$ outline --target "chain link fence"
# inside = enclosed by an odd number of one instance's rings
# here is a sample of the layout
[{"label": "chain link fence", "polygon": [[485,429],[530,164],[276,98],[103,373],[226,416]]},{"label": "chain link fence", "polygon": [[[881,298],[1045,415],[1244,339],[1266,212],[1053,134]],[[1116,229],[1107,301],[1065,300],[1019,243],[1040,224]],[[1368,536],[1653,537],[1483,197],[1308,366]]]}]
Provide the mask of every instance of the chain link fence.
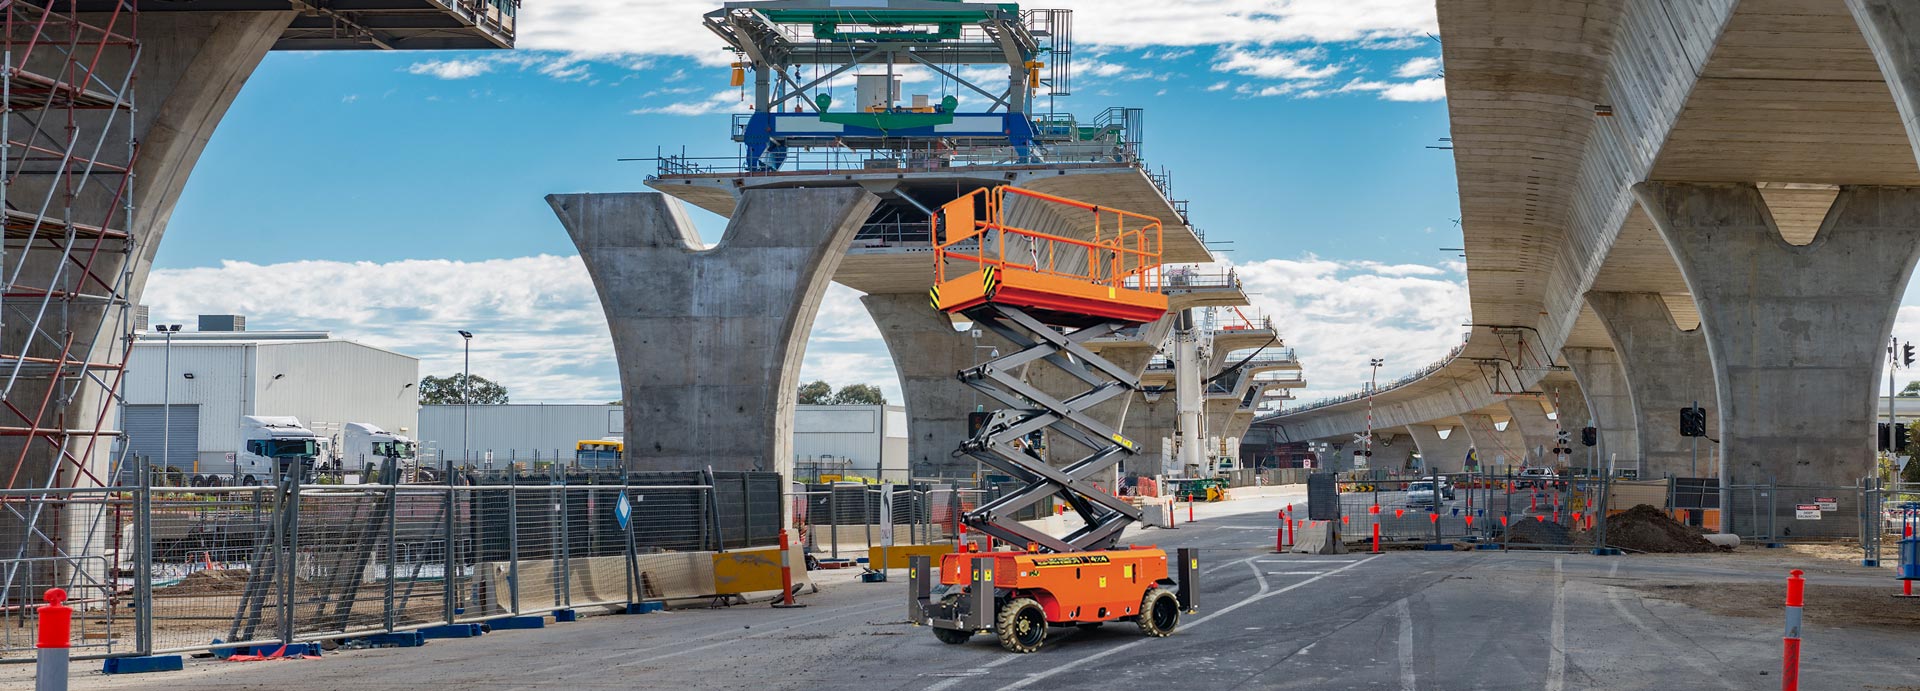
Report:
[{"label": "chain link fence", "polygon": [[[346,638],[646,601],[711,596],[712,552],[779,545],[782,479],[773,473],[603,473],[584,485],[564,474],[461,474],[455,485],[297,484],[230,487],[131,487],[0,491],[0,523],[37,526],[34,531],[0,531],[0,663],[34,659],[34,609],[48,587],[65,588],[74,607],[73,654],[82,659],[234,649]],[[629,509],[625,528],[618,509],[624,494]]]}]

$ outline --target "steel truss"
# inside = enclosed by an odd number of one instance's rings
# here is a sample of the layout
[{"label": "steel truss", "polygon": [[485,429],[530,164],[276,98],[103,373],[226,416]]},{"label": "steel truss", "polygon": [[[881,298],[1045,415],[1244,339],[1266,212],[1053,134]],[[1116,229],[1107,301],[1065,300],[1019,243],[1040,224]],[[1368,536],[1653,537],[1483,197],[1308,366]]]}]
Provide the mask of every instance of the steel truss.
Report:
[{"label": "steel truss", "polygon": [[[1037,545],[1042,551],[1067,552],[1111,549],[1127,525],[1141,518],[1138,508],[1090,483],[1090,479],[1135,453],[1135,444],[1085,412],[1109,399],[1141,390],[1136,377],[1092,352],[1083,344],[1132,324],[1124,321],[1104,321],[1067,331],[1055,328],[1016,308],[991,302],[965,313],[977,326],[989,329],[1011,343],[1016,351],[958,373],[961,381],[1008,407],[995,412],[959,450],[1027,485],[966,513],[966,525],[1016,546]],[[1015,512],[1058,494],[1086,525],[1059,539],[1014,521]],[[1025,382],[1020,374],[1026,366],[1044,360],[1083,382],[1088,390],[1064,399],[1056,398]],[[1090,454],[1062,468],[1054,468],[1025,440],[1040,430],[1050,430],[1093,450]]]},{"label": "steel truss", "polygon": [[4,197],[4,244],[0,246],[0,410],[0,489],[38,491],[0,497],[0,525],[17,536],[1,540],[0,605],[36,599],[25,587],[55,583],[66,586],[78,607],[114,590],[111,567],[80,567],[84,558],[117,565],[125,501],[103,510],[78,510],[68,505],[73,490],[112,488],[122,475],[109,458],[117,421],[109,418],[118,401],[134,323],[128,298],[138,242],[132,235],[134,168],[137,157],[134,86],[141,53],[135,0],[80,3],[76,0],[0,0],[0,22],[4,22],[4,69],[0,73],[0,98],[7,110],[0,122],[0,191]]}]

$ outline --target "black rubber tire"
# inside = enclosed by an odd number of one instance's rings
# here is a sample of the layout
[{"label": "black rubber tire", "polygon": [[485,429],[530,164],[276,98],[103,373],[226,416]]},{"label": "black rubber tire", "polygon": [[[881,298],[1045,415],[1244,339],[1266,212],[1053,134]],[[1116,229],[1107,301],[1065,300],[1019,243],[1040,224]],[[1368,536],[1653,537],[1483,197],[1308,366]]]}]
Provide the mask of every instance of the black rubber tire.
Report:
[{"label": "black rubber tire", "polygon": [[1142,633],[1151,637],[1166,637],[1171,635],[1178,626],[1181,613],[1179,602],[1174,593],[1163,588],[1154,588],[1149,590],[1143,598],[1137,622]]},{"label": "black rubber tire", "polygon": [[1003,648],[1016,653],[1030,653],[1038,651],[1044,643],[1048,626],[1043,608],[1034,600],[1029,598],[1017,598],[1007,602],[1000,610],[996,619],[995,631]]},{"label": "black rubber tire", "polygon": [[935,627],[933,630],[935,636],[940,642],[951,645],[964,644],[972,637],[972,632],[960,630]]}]

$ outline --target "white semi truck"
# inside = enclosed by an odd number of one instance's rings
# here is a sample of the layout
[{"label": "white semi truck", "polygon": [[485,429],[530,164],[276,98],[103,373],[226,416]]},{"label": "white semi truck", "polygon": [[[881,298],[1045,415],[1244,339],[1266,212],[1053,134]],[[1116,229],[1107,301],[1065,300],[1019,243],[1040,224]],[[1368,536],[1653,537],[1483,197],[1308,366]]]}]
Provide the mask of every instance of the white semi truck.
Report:
[{"label": "white semi truck", "polygon": [[395,459],[402,468],[415,464],[417,448],[415,442],[406,436],[389,432],[371,423],[352,422],[343,426],[340,453],[340,470],[350,473],[364,473],[371,469],[378,469],[383,461],[388,458]]},{"label": "white semi truck", "polygon": [[309,473],[315,461],[320,455],[324,439],[302,425],[297,418],[290,416],[243,416],[240,425],[242,445],[236,456],[233,479],[243,485],[269,484],[273,482],[282,467],[299,470],[304,478]]}]

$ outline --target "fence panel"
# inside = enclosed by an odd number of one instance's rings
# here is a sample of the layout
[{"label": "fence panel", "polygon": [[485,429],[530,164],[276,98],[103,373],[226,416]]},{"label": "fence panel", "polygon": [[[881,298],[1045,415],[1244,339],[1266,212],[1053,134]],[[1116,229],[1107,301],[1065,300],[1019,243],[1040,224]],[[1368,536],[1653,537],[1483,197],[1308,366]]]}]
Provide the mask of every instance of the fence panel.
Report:
[{"label": "fence panel", "polygon": [[[1862,539],[1865,493],[1862,487],[1750,485],[1729,486],[1725,493],[1728,505],[1726,509],[1734,533],[1747,540],[1769,543],[1798,542],[1825,542]],[[1802,513],[1797,507],[1814,506],[1819,510]]]},{"label": "fence panel", "polygon": [[202,488],[189,491],[153,491],[150,505],[153,545],[152,637],[155,652],[196,650],[220,640],[228,644],[276,642],[285,627],[282,584],[281,522],[276,520],[282,506],[277,488],[252,486],[248,487]]},{"label": "fence panel", "polygon": [[0,490],[0,662],[33,660],[35,653],[35,608],[48,588],[60,587],[68,593],[68,604],[74,607],[70,644],[73,657],[98,657],[132,653],[136,649],[135,618],[124,605],[129,597],[116,578],[119,566],[132,563],[135,507],[132,495],[103,489],[54,489],[50,490]]}]

